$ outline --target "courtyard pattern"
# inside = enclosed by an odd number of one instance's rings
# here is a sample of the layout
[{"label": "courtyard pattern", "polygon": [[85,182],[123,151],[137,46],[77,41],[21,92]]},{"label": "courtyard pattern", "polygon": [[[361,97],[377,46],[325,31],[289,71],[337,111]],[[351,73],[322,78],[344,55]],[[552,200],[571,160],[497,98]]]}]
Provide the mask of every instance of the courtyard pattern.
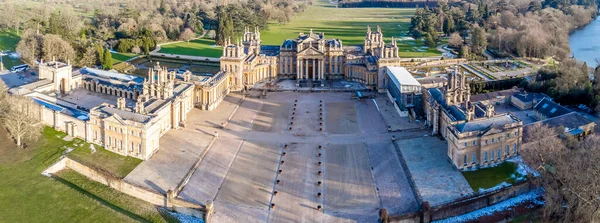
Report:
[{"label": "courtyard pattern", "polygon": [[[210,112],[191,112],[183,130],[173,130],[173,137],[189,131],[201,137],[218,133],[217,137],[178,197],[201,205],[213,200],[215,211],[212,220],[216,222],[239,222],[241,218],[246,222],[375,222],[380,208],[387,208],[391,214],[402,214],[417,210],[419,205],[391,140],[393,135],[397,139],[421,138],[426,132],[419,129],[400,133],[389,133],[386,126],[373,101],[369,99],[362,100],[354,99],[352,93],[314,93],[276,92],[262,98],[248,97],[242,100],[231,100],[229,96],[217,110]],[[171,187],[181,180],[182,176],[169,179],[176,183],[164,184],[163,189]],[[200,147],[203,145],[171,143],[177,147]],[[151,176],[134,171],[128,178]],[[188,168],[193,164],[184,164],[174,157],[170,160]],[[179,169],[179,167],[163,166],[167,169]],[[145,162],[153,162],[154,157]]]}]

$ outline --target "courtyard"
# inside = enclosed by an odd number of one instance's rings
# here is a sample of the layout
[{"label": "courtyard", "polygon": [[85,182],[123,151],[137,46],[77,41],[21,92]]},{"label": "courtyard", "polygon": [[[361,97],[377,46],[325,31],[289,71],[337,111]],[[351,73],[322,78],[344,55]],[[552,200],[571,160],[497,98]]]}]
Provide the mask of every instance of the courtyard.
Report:
[{"label": "courtyard", "polygon": [[[379,209],[385,208],[393,215],[417,211],[420,205],[406,175],[392,140],[392,135],[398,139],[422,138],[427,131],[419,128],[401,133],[388,132],[386,124],[372,99],[353,99],[353,93],[319,93],[273,92],[264,97],[246,97],[233,93],[213,112],[194,110],[189,113],[185,128],[168,132],[161,140],[161,148],[157,154],[141,164],[127,176],[126,180],[163,192],[177,186],[196,161],[200,162],[177,197],[200,205],[214,200],[215,212],[212,219],[216,222],[239,222],[240,218],[247,222],[368,222],[377,221]],[[214,138],[214,144],[204,145]],[[198,153],[206,153],[201,158]]]}]

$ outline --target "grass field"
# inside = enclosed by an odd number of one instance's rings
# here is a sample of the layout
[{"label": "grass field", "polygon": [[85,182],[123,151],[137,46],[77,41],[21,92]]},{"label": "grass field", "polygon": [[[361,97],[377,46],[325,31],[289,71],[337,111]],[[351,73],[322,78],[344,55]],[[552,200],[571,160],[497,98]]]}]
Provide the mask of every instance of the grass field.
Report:
[{"label": "grass field", "polygon": [[463,175],[468,182],[471,186],[474,191],[478,191],[480,188],[484,189],[488,189],[493,187],[504,182],[511,184],[515,182],[515,178],[511,177],[511,175],[517,175],[516,171],[517,169],[517,164],[510,162],[505,162],[497,166],[488,168],[481,169],[474,171],[462,172]]},{"label": "grass field", "polygon": [[157,211],[157,208],[153,205],[128,195],[123,194],[100,183],[90,180],[84,176],[70,169],[60,171],[57,175],[61,178],[57,180],[65,180],[62,182],[75,190],[91,198],[100,202],[114,210],[131,218],[136,221],[143,222],[177,222],[176,218],[170,217],[168,213]]},{"label": "grass field", "polygon": [[[98,200],[72,188],[66,184],[40,174],[42,170],[55,163],[64,152],[66,147],[75,147],[75,143],[61,140],[66,134],[48,128],[44,129],[42,138],[35,142],[28,143],[29,148],[25,149],[16,148],[11,140],[7,137],[7,133],[4,128],[0,128],[0,167],[0,207],[0,222],[140,222],[115,207],[118,203],[112,205],[110,199]],[[123,197],[124,200],[129,200],[134,198]]]},{"label": "grass field", "polygon": [[[406,38],[402,39],[408,35],[408,31],[410,20],[416,9],[386,8],[337,8],[324,0],[318,0],[314,5],[309,7],[305,12],[299,13],[292,18],[291,22],[284,24],[270,23],[267,30],[261,32],[262,45],[279,45],[286,39],[292,39],[297,37],[300,32],[308,33],[312,28],[314,32],[324,32],[326,38],[337,38],[342,40],[345,46],[356,45],[361,45],[364,41],[367,24],[372,27],[372,31],[376,31],[376,26],[380,25],[385,37],[386,41],[390,41],[392,36],[397,38],[401,38],[398,42],[400,57],[419,57],[438,56],[441,54],[434,48],[423,47],[422,41],[417,41]],[[213,57],[220,57],[221,53],[221,47],[213,47],[215,41],[209,40],[197,40],[189,43],[184,42],[166,45],[161,48],[160,53],[164,53]]]},{"label": "grass field", "polygon": [[[20,41],[20,36],[17,35],[13,30],[9,30],[1,29],[0,32],[0,51],[4,51],[9,50],[13,52],[15,51],[17,43]],[[13,66],[23,64],[19,59],[14,59],[7,57],[9,56],[4,56],[3,59],[3,63],[5,67],[5,69],[9,69]]]},{"label": "grass field", "polygon": [[70,153],[67,155],[71,158],[86,164],[87,165],[96,167],[107,171],[111,173],[120,178],[123,178],[129,173],[138,165],[143,161],[132,157],[121,156],[115,153],[109,151],[99,146],[95,145],[96,151],[95,153],[91,154],[90,144],[83,141],[79,139],[74,139],[80,141],[81,145]]},{"label": "grass field", "polygon": [[130,59],[136,56],[138,56],[137,54],[129,53],[112,53],[112,59],[113,65]]},{"label": "grass field", "polygon": [[213,40],[203,39],[198,39],[188,42],[183,42],[165,45],[161,46],[159,53],[176,54],[196,56],[214,57],[217,58],[222,55],[222,49],[218,46],[214,46],[215,44]]}]

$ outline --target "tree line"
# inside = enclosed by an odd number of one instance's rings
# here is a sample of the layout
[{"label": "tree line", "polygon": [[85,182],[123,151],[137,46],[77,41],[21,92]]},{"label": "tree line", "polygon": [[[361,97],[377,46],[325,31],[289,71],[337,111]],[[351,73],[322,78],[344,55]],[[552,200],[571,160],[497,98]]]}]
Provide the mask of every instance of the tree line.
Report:
[{"label": "tree line", "polygon": [[42,58],[47,59],[56,58],[64,61],[69,60],[76,65],[83,66],[106,65],[104,57],[107,48],[123,53],[149,54],[159,42],[178,40],[189,41],[203,34],[209,38],[217,38],[217,43],[222,44],[225,36],[238,37],[242,34],[244,27],[257,27],[267,29],[267,21],[273,21],[284,23],[288,22],[296,12],[304,11],[311,1],[279,0],[258,0],[226,2],[209,0],[191,0],[187,1],[165,0],[127,0],[123,1],[109,0],[59,1],[53,3],[35,4],[34,0],[18,1],[9,0],[0,4],[0,29],[14,29],[22,39],[17,50],[26,62],[33,65],[36,60]]},{"label": "tree line", "polygon": [[494,49],[498,53],[508,56],[531,57],[544,58],[553,56],[561,59],[567,57],[569,52],[568,36],[570,32],[591,22],[598,14],[598,3],[594,0],[576,0],[572,1],[562,0],[504,0],[498,1],[486,0],[453,2],[439,1],[437,6],[432,8],[427,7],[417,10],[416,14],[412,17],[409,32],[415,39],[424,38],[426,46],[433,47],[438,43],[440,34],[449,37],[449,46],[459,49],[462,58],[481,59],[484,51],[489,48]]}]

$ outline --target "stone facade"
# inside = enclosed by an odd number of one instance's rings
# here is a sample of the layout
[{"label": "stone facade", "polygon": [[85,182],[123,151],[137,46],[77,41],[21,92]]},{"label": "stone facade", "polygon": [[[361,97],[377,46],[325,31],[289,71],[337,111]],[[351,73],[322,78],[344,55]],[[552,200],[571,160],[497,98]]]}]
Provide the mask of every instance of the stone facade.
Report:
[{"label": "stone facade", "polygon": [[384,83],[385,75],[382,68],[389,66],[400,66],[401,63],[396,42],[393,37],[390,44],[385,43],[381,29],[377,26],[377,31],[373,32],[368,26],[363,46],[355,46],[345,47],[340,39],[326,39],[324,33],[315,33],[311,30],[308,34],[300,33],[296,39],[287,39],[276,49],[261,45],[260,33],[257,28],[252,32],[247,28],[242,39],[233,43],[228,39],[223,48],[223,54],[220,59],[221,70],[232,74],[230,82],[233,89],[243,89],[265,79],[286,78],[297,80],[298,87],[301,83],[323,84],[327,80],[345,79],[362,83],[373,89],[385,90]]},{"label": "stone facade", "polygon": [[479,168],[502,162],[508,158],[517,155],[521,144],[523,127],[522,121],[510,113],[500,114],[495,113],[494,104],[486,101],[472,102],[469,87],[464,75],[456,68],[453,73],[449,74],[447,87],[441,88],[430,88],[425,91],[425,103],[424,107],[427,119],[426,124],[430,126],[434,135],[438,134],[448,141],[448,157],[457,169],[464,170],[468,168]]}]

